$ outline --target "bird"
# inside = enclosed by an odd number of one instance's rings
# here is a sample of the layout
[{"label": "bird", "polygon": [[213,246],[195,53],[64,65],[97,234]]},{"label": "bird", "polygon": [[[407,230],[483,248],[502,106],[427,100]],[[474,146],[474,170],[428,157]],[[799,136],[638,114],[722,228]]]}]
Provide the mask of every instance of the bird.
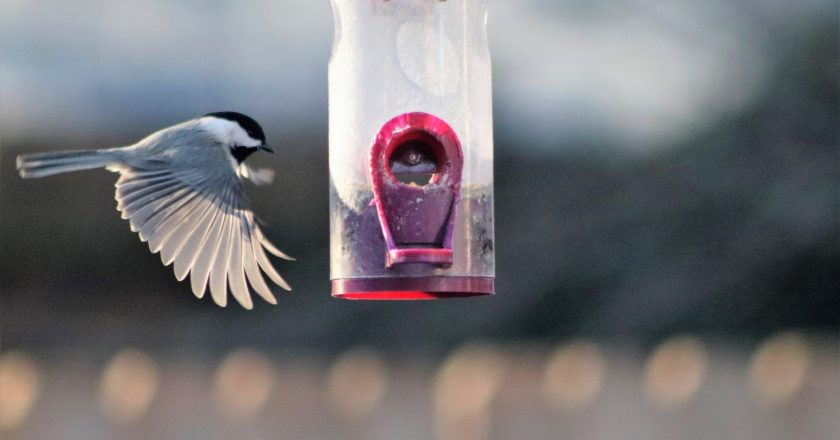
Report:
[{"label": "bird", "polygon": [[295,260],[270,242],[260,228],[244,191],[243,178],[259,185],[270,183],[274,175],[270,169],[254,169],[243,161],[257,151],[273,152],[260,125],[250,117],[238,112],[225,111],[211,113],[156,131],[132,145],[110,148],[25,154],[17,157],[16,166],[22,178],[38,178],[68,172],[100,168],[119,173],[115,194],[117,209],[153,253],[159,253],[164,266],[173,265],[176,280],[183,281],[189,273],[192,293],[202,299],[208,289],[214,302],[221,307],[226,307],[229,292],[244,309],[252,309],[251,289],[270,304],[278,303],[262,273],[285,290],[292,289],[273,266],[265,251],[285,260]]}]

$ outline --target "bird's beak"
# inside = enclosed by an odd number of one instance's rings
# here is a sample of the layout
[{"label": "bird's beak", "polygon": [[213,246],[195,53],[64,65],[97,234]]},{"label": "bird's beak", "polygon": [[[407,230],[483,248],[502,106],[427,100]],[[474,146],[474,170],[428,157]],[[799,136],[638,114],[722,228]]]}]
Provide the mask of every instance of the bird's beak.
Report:
[{"label": "bird's beak", "polygon": [[267,144],[263,144],[259,146],[259,150],[260,149],[270,153],[274,153],[274,151],[272,147],[271,147]]}]

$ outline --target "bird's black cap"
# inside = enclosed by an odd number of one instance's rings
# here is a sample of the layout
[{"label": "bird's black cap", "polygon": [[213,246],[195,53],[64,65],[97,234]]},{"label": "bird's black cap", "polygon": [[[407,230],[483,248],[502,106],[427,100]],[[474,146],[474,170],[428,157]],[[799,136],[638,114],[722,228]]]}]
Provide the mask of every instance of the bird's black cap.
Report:
[{"label": "bird's black cap", "polygon": [[255,120],[248,116],[237,112],[226,111],[224,112],[215,112],[204,115],[205,117],[210,116],[237,122],[250,137],[265,143],[265,136],[262,128]]}]

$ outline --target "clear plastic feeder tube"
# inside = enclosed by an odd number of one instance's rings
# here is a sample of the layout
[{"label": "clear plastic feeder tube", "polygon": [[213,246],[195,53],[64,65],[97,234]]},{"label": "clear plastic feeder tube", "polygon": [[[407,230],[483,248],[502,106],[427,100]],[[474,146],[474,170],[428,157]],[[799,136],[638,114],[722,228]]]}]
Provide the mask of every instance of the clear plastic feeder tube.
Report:
[{"label": "clear plastic feeder tube", "polygon": [[486,0],[331,0],[335,26],[335,33],[329,69],[329,151],[331,230],[331,275],[333,296],[356,299],[412,299],[493,294],[494,289],[493,165],[491,71],[486,36]]}]

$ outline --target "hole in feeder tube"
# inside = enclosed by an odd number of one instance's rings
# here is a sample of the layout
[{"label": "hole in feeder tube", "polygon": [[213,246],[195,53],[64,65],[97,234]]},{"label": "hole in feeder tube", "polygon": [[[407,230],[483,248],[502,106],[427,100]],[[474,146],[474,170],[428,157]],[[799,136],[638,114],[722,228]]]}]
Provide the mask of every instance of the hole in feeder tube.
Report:
[{"label": "hole in feeder tube", "polygon": [[442,145],[436,139],[428,135],[424,134],[416,138],[406,140],[395,147],[389,158],[389,165],[391,173],[398,182],[411,186],[423,186],[433,183],[437,180],[443,149]]}]

